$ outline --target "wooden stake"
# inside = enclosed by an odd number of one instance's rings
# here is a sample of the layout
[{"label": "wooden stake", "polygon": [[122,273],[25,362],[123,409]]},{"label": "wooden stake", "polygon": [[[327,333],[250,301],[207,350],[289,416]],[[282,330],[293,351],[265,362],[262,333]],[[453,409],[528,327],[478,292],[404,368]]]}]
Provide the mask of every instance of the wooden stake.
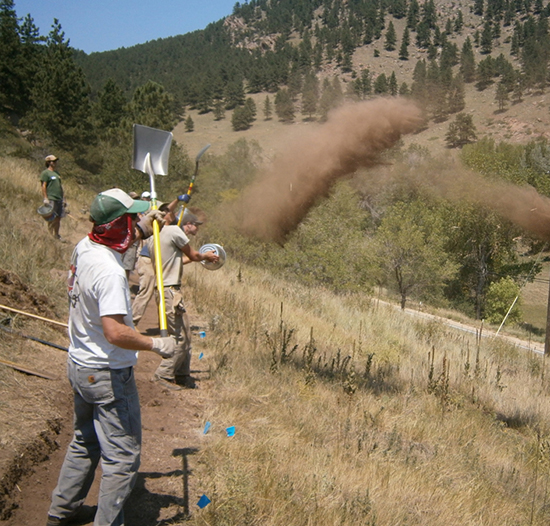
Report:
[{"label": "wooden stake", "polygon": [[61,326],[65,328],[69,328],[67,324],[36,315],[19,310],[9,307],[2,305],[0,305],[0,309],[2,309],[20,314],[37,319],[44,321]]},{"label": "wooden stake", "polygon": [[6,360],[0,359],[0,364],[2,364],[22,372],[43,378],[50,380],[54,380],[57,379],[44,373],[39,372],[28,368],[18,364]]}]

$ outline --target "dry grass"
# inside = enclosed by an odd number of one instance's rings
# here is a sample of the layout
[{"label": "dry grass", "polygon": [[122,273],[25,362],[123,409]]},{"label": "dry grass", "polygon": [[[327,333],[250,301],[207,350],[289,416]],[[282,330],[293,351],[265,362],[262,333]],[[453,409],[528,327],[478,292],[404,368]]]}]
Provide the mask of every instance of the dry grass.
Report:
[{"label": "dry grass", "polygon": [[[548,373],[544,359],[497,340],[476,341],[476,337],[458,334],[438,323],[413,320],[393,308],[385,308],[363,297],[336,297],[320,289],[308,289],[279,281],[276,277],[251,269],[238,270],[229,261],[223,269],[213,274],[199,269],[187,275],[200,306],[211,315],[207,354],[215,384],[210,411],[204,418],[213,424],[201,449],[199,478],[212,503],[191,520],[196,524],[285,524],[458,525],[547,524],[549,519],[547,486],[549,470],[550,419]],[[235,425],[236,435],[228,439],[224,428]]]}]

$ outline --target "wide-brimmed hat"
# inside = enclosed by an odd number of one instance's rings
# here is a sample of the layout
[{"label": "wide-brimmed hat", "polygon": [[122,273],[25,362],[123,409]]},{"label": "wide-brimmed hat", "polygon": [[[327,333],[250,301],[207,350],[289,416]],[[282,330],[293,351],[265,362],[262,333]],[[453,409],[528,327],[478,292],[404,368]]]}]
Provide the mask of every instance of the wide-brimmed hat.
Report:
[{"label": "wide-brimmed hat", "polygon": [[49,155],[45,157],[45,161],[47,162],[60,160],[54,155]]},{"label": "wide-brimmed hat", "polygon": [[[197,225],[202,225],[204,221],[200,221],[198,217],[186,208],[183,213],[183,219],[182,217],[181,225],[183,225],[191,223]],[[178,215],[178,219],[179,221],[179,217]]]},{"label": "wide-brimmed hat", "polygon": [[100,225],[108,223],[127,213],[142,213],[147,211],[150,207],[150,203],[146,201],[132,199],[127,193],[120,189],[116,188],[99,193],[94,200],[90,208],[90,215],[96,225]]}]

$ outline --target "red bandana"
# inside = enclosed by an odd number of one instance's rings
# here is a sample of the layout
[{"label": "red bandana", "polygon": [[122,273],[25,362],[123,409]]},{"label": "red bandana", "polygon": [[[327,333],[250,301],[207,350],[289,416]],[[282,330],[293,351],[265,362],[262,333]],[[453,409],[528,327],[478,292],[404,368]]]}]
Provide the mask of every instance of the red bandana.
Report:
[{"label": "red bandana", "polygon": [[124,253],[130,246],[134,239],[134,234],[132,226],[132,220],[130,214],[125,214],[109,223],[98,226],[96,224],[88,235],[93,242],[104,245],[120,253]]}]

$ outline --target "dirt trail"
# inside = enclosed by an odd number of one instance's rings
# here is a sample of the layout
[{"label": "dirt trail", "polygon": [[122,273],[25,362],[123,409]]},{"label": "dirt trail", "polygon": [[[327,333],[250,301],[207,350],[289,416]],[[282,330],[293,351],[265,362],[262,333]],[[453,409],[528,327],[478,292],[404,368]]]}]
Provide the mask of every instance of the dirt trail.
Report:
[{"label": "dirt trail", "polygon": [[[192,371],[198,387],[192,390],[171,391],[149,381],[160,360],[154,353],[140,352],[136,374],[142,410],[143,440],[142,460],[137,483],[126,507],[126,523],[135,526],[149,526],[160,522],[174,524],[182,523],[187,512],[199,510],[196,504],[203,492],[198,488],[192,474],[204,429],[203,409],[208,403],[209,382],[208,373],[208,352],[201,339],[201,350],[205,357],[199,361],[197,349],[193,352]],[[72,436],[72,403],[66,378],[60,374],[59,385],[54,388],[68,394],[61,432],[56,440],[60,447],[50,455],[47,460],[35,466],[32,473],[22,479],[17,486],[19,494],[16,498],[17,508],[9,519],[0,523],[7,526],[32,526],[44,524],[49,506],[51,493],[55,487],[67,446]],[[149,335],[158,334],[158,327],[156,306],[153,300],[148,307],[146,314],[140,323],[139,330]],[[193,305],[188,305],[190,311],[195,343],[199,344],[197,332],[207,329],[204,323],[193,314]],[[86,504],[93,505],[97,502],[99,472]]]}]

